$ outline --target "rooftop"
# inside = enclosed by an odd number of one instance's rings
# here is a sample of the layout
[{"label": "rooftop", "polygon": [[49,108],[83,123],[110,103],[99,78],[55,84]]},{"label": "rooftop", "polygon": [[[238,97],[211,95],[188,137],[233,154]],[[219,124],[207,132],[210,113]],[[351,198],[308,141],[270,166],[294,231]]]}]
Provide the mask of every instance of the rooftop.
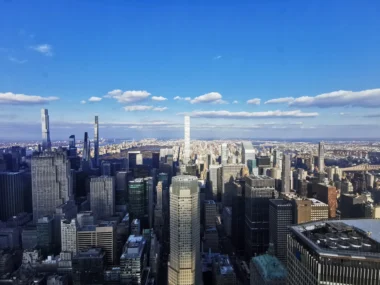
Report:
[{"label": "rooftop", "polygon": [[145,237],[141,236],[130,235],[127,241],[124,246],[123,250],[123,254],[121,255],[121,259],[132,258],[136,258],[142,255],[146,242]]},{"label": "rooftop", "polygon": [[214,200],[205,200],[204,203],[207,204],[216,204]]},{"label": "rooftop", "polygon": [[323,221],[311,222],[290,227],[291,232],[307,246],[312,250],[316,252],[320,255],[329,256],[348,256],[352,258],[373,258],[380,259],[380,220],[374,219],[362,219],[358,220],[340,220],[324,222]]},{"label": "rooftop", "polygon": [[282,263],[274,256],[268,254],[264,254],[264,255],[257,256],[252,258],[252,263],[254,263],[264,280],[268,280],[285,279],[287,275],[287,271]]},{"label": "rooftop", "polygon": [[229,259],[228,255],[220,255],[215,258],[216,262],[218,262],[219,266],[219,273],[222,275],[233,274],[234,272],[234,270]]}]

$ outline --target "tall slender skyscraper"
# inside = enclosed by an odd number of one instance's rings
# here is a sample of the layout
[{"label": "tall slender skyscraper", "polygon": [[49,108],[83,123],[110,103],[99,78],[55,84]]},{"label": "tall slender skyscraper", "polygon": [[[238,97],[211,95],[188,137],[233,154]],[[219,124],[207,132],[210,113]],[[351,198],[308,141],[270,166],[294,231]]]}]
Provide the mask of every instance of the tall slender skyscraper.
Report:
[{"label": "tall slender skyscraper", "polygon": [[98,116],[95,116],[94,133],[94,157],[95,167],[98,167],[99,165],[98,158],[99,160],[99,127]]},{"label": "tall slender skyscraper", "polygon": [[324,144],[323,142],[319,142],[318,149],[318,164],[319,172],[322,173],[324,172]]},{"label": "tall slender skyscraper", "polygon": [[221,163],[223,164],[227,164],[228,160],[228,151],[227,144],[225,143],[223,143],[221,147]]},{"label": "tall slender skyscraper", "polygon": [[88,141],[88,134],[86,131],[84,134],[83,149],[82,160],[87,161],[89,159],[88,154],[88,146],[89,148]]},{"label": "tall slender skyscraper", "polygon": [[284,193],[290,193],[291,184],[290,171],[290,158],[289,154],[283,154],[282,165],[282,174],[281,179],[282,177],[282,187],[281,192]]},{"label": "tall slender skyscraper", "polygon": [[185,116],[184,119],[184,164],[186,164],[189,162],[190,158],[190,118],[189,116]]},{"label": "tall slender skyscraper", "polygon": [[48,110],[46,109],[41,109],[41,115],[42,133],[42,150],[50,150],[51,148],[50,134],[49,119]]},{"label": "tall slender skyscraper", "polygon": [[197,285],[202,284],[202,277],[200,253],[200,215],[199,192],[198,179],[194,176],[181,175],[173,177],[172,184],[170,188],[170,254],[168,266],[168,285]]}]

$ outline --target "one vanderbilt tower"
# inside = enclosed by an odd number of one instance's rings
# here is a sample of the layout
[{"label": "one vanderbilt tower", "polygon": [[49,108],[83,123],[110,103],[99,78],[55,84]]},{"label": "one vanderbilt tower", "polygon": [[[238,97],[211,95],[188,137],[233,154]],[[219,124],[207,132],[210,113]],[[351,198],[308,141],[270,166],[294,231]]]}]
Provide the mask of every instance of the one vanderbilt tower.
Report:
[{"label": "one vanderbilt tower", "polygon": [[42,149],[43,151],[47,150],[51,150],[50,131],[49,123],[49,119],[48,110],[46,109],[41,109],[41,115],[42,133]]}]

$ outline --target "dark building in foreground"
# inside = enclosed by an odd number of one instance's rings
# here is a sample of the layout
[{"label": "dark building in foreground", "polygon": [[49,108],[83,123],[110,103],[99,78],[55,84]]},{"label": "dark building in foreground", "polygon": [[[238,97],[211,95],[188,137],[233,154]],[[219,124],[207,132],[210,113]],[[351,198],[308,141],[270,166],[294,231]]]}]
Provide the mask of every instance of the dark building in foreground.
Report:
[{"label": "dark building in foreground", "polygon": [[0,172],[0,220],[5,221],[14,216],[24,211],[24,180],[22,172]]},{"label": "dark building in foreground", "polygon": [[288,239],[288,254],[287,258],[288,276],[287,284],[297,285],[326,284],[352,284],[375,285],[380,284],[380,220],[369,219],[365,220],[360,220],[330,221],[328,222],[318,221],[290,227],[290,235]]},{"label": "dark building in foreground", "polygon": [[277,198],[278,194],[275,188],[275,179],[265,176],[256,176],[250,175],[249,177],[245,177],[245,250],[246,257],[250,258],[256,254],[262,254],[268,249],[269,243],[269,199]]},{"label": "dark building in foreground", "polygon": [[91,248],[86,250],[78,252],[73,258],[72,262],[73,284],[76,285],[90,284],[93,285],[100,285],[104,284],[104,279],[105,259],[105,253],[102,249],[98,248]]}]

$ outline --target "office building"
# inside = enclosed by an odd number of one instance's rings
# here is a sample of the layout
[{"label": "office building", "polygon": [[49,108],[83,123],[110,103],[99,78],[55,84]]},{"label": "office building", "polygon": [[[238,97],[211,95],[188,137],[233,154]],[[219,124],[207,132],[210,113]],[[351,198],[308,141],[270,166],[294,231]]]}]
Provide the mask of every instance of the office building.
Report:
[{"label": "office building", "polygon": [[291,176],[290,166],[291,168],[290,162],[290,158],[289,154],[283,154],[282,165],[282,173],[281,177],[282,183],[281,192],[284,193],[290,193],[291,187]]},{"label": "office building", "polygon": [[83,162],[84,161],[88,161],[90,159],[89,154],[89,147],[88,134],[86,131],[84,134],[83,146],[82,157]]},{"label": "office building", "polygon": [[153,227],[153,219],[154,203],[153,198],[154,200],[153,182],[153,178],[151,177],[145,177],[144,180],[144,217],[143,224],[144,228],[149,228],[149,229]]},{"label": "office building", "polygon": [[183,160],[184,164],[188,164],[190,161],[191,155],[190,134],[190,118],[189,116],[185,116],[184,119],[184,149]]},{"label": "office building", "polygon": [[142,230],[141,228],[141,224],[139,219],[133,219],[131,225],[131,234],[137,236],[141,235]]},{"label": "office building", "polygon": [[106,255],[106,261],[108,265],[112,265],[116,260],[116,226],[114,222],[103,222],[97,225],[90,225],[82,227],[77,230],[77,251],[81,251],[86,249],[90,247],[97,247],[101,248],[105,251]]},{"label": "office building", "polygon": [[155,231],[157,234],[159,239],[161,240],[162,236],[162,232],[164,223],[163,212],[163,203],[162,198],[163,200],[162,194],[163,196],[162,189],[162,181],[159,181],[157,184],[156,189],[157,201],[155,206],[154,217],[154,227]]},{"label": "office building", "polygon": [[281,151],[280,151],[277,149],[276,148],[273,152],[273,167],[276,168],[281,168],[282,166],[282,155]]},{"label": "office building", "polygon": [[353,190],[353,186],[351,182],[346,180],[347,181],[342,181],[341,184],[341,193],[346,194],[353,193],[354,189]]},{"label": "office building", "polygon": [[9,250],[17,249],[21,248],[20,240],[21,230],[19,227],[14,228],[2,227],[0,229],[0,250],[3,249],[11,249]]},{"label": "office building", "polygon": [[224,207],[223,210],[222,216],[223,224],[225,232],[228,237],[231,237],[232,231],[232,207]]},{"label": "office building", "polygon": [[129,182],[128,198],[129,202],[129,210],[130,216],[134,219],[140,219],[140,220],[144,218],[145,210],[145,186],[144,181],[141,177],[136,179]]},{"label": "office building", "polygon": [[226,143],[223,143],[221,146],[221,164],[226,165],[228,161],[228,147]]},{"label": "office building", "polygon": [[329,218],[335,218],[336,216],[337,204],[337,191],[335,187],[321,183],[314,183],[312,186],[313,197],[314,195],[316,199],[317,199],[327,204],[329,208]]},{"label": "office building", "polygon": [[24,180],[22,172],[0,172],[0,220],[6,222],[10,217],[16,216],[20,213],[24,212]]},{"label": "office building", "polygon": [[319,221],[290,227],[290,235],[288,238],[288,253],[287,257],[288,275],[287,284],[298,285],[321,284],[363,284],[374,285],[380,284],[379,266],[380,258],[380,242],[378,233],[380,229],[380,221],[371,219],[365,220],[359,220],[331,221]]},{"label": "office building", "polygon": [[293,283],[286,283],[287,277],[287,271],[283,264],[279,261],[276,257],[269,254],[266,254],[258,256],[252,258],[250,264],[250,285],[282,285],[289,284],[293,285]]},{"label": "office building", "polygon": [[96,219],[100,219],[105,218],[112,216],[115,212],[115,177],[100,176],[102,177],[92,177],[90,181],[90,200],[91,210]]},{"label": "office building", "polygon": [[100,169],[101,171],[101,175],[104,176],[111,176],[111,162],[107,161],[101,161]]},{"label": "office building", "polygon": [[29,225],[23,227],[21,235],[22,247],[25,250],[31,250],[37,247],[37,229],[35,225]]},{"label": "office building", "polygon": [[256,160],[256,152],[251,142],[242,142],[242,163],[248,166],[248,160]]},{"label": "office building", "polygon": [[41,117],[42,135],[42,149],[43,151],[47,150],[51,150],[51,146],[50,133],[49,119],[48,110],[46,109],[41,109]]},{"label": "office building", "polygon": [[216,225],[212,226],[205,227],[203,241],[203,251],[206,252],[220,252],[219,247],[219,239],[218,232],[216,226]]},{"label": "office building", "polygon": [[81,227],[89,225],[95,225],[96,221],[96,220],[92,212],[93,211],[82,211],[76,214],[78,215],[76,216],[78,223],[79,227]]},{"label": "office building", "polygon": [[205,200],[204,203],[204,226],[207,227],[215,227],[216,223],[217,210],[217,206],[214,200]]},{"label": "office building", "polygon": [[222,200],[223,206],[232,206],[232,197],[236,195],[234,185],[235,179],[241,177],[242,173],[245,168],[245,164],[229,164],[227,165],[223,165],[221,169],[222,173]]},{"label": "office building", "polygon": [[56,207],[68,201],[72,195],[72,180],[70,168],[70,163],[65,152],[47,152],[42,154],[34,155],[31,160],[32,189],[33,211],[33,219],[35,223],[41,217],[54,214]]},{"label": "office building", "polygon": [[202,284],[202,279],[200,253],[200,216],[199,193],[198,181],[197,177],[189,176],[175,176],[172,180],[172,184],[170,188],[170,255],[168,265],[168,285],[197,284]]},{"label": "office building", "polygon": [[143,165],[143,154],[139,153],[140,154],[136,154],[136,165]]},{"label": "office building", "polygon": [[245,253],[248,259],[257,254],[262,254],[268,249],[269,243],[269,200],[272,199],[277,198],[278,194],[274,187],[275,185],[275,180],[267,176],[252,176],[245,177]]},{"label": "office building", "polygon": [[105,253],[103,249],[99,248],[86,248],[76,254],[73,258],[72,262],[72,266],[73,284],[76,285],[90,284],[97,285],[104,285],[104,271],[106,267]]},{"label": "office building", "polygon": [[311,201],[311,206],[310,221],[327,220],[329,217],[329,208],[327,204],[322,202],[318,200],[313,198],[311,198],[307,199]]},{"label": "office building", "polygon": [[53,217],[49,216],[44,216],[46,217],[39,218],[37,222],[37,245],[43,254],[44,255],[51,254],[55,247],[54,240],[54,221]]},{"label": "office building", "polygon": [[147,254],[146,256],[147,248],[147,243],[144,237],[131,235],[128,239],[124,246],[123,252],[120,258],[120,274],[121,284],[129,284],[142,285],[143,271],[147,263]]},{"label": "office building", "polygon": [[318,147],[318,168],[320,173],[324,173],[324,152],[325,152],[324,148],[324,144],[323,142],[319,142]]},{"label": "office building", "polygon": [[238,283],[234,269],[230,260],[228,256],[229,255],[219,255],[214,258],[212,268],[213,266],[213,277],[214,285],[237,285]]},{"label": "office building", "polygon": [[209,183],[213,197],[214,200],[216,200],[218,196],[218,186],[221,187],[220,182],[220,176],[218,176],[218,173],[221,174],[221,171],[218,172],[218,170],[221,170],[222,165],[210,165],[209,168]]},{"label": "office building", "polygon": [[77,236],[78,224],[76,218],[69,220],[61,220],[61,251],[64,252],[70,252],[74,254],[76,254],[77,250]]},{"label": "office building", "polygon": [[98,116],[95,116],[94,133],[94,166],[97,167],[99,166],[99,125]]},{"label": "office building", "polygon": [[234,246],[239,253],[244,253],[245,241],[245,179],[239,179],[236,184],[236,196],[233,197],[232,210],[232,220],[231,239]]},{"label": "office building", "polygon": [[342,219],[349,219],[368,218],[372,216],[372,215],[373,214],[368,212],[368,207],[367,205],[371,202],[367,201],[369,200],[365,194],[350,194],[346,193],[348,194],[341,194],[340,199],[339,209],[340,209]]}]

